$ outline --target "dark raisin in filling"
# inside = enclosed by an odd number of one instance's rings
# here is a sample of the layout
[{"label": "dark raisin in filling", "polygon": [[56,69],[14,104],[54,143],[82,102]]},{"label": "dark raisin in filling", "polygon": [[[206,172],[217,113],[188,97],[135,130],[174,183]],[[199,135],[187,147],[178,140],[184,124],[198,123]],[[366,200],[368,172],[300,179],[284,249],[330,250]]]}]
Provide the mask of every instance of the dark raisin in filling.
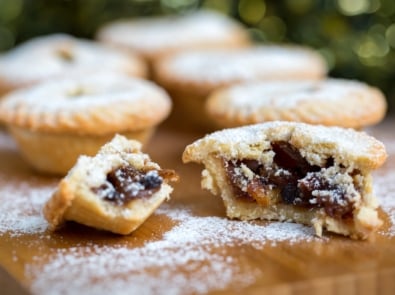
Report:
[{"label": "dark raisin in filling", "polygon": [[[311,165],[303,157],[297,149],[287,142],[284,141],[272,142],[272,149],[275,154],[273,161],[273,167],[266,167],[255,160],[236,160],[224,161],[228,180],[231,185],[236,196],[244,200],[256,201],[254,194],[258,189],[265,190],[275,188],[279,190],[281,198],[280,202],[308,208],[323,208],[329,216],[341,218],[346,218],[352,214],[354,204],[353,199],[354,195],[350,195],[345,184],[336,184],[321,173],[321,169],[333,167],[334,163],[333,157],[328,159],[323,167]],[[249,178],[239,169],[243,164],[252,171],[254,176]]]},{"label": "dark raisin in filling", "polygon": [[91,189],[105,200],[112,202],[118,205],[123,205],[134,199],[139,198],[147,197],[159,190],[163,182],[163,179],[156,170],[144,171],[138,170],[131,166],[124,166],[114,170],[107,174],[106,183],[97,188]]}]

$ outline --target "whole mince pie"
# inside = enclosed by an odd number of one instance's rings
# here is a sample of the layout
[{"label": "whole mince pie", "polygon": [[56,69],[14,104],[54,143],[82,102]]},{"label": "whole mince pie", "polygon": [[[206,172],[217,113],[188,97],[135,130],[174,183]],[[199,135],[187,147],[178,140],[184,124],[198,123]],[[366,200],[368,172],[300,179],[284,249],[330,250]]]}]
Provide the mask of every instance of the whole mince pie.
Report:
[{"label": "whole mince pie", "polygon": [[328,231],[348,236],[354,239],[366,239],[383,224],[378,216],[376,199],[373,193],[371,171],[380,167],[386,159],[387,155],[383,144],[365,133],[343,128],[275,121],[271,122],[224,130],[210,134],[186,147],[183,156],[183,162],[197,162],[205,165],[202,175],[202,187],[222,197],[228,217],[246,220],[257,219],[291,221],[313,226],[317,235],[321,236],[324,229]]},{"label": "whole mince pie", "polygon": [[141,144],[134,140],[129,140],[117,134],[110,142],[104,145],[94,157],[80,156],[76,164],[62,180],[51,198],[44,207],[44,216],[48,221],[52,230],[59,228],[64,222],[69,220],[100,229],[124,235],[129,234],[142,224],[164,200],[168,199],[173,189],[168,183],[178,180],[178,176],[173,170],[161,169],[159,165],[151,161],[149,156],[141,152]]},{"label": "whole mince pie", "polygon": [[130,139],[139,140],[143,145],[148,142],[159,124],[164,121],[170,113],[172,105],[171,99],[163,89],[148,81],[109,71],[108,73],[99,73],[92,75],[50,80],[39,84],[14,91],[4,96],[0,103],[0,121],[4,122],[17,144],[23,158],[37,171],[47,174],[65,175],[75,163],[80,155],[94,156],[100,147],[113,138],[115,134],[120,134]]},{"label": "whole mince pie", "polygon": [[205,108],[210,118],[214,120],[221,129],[279,120],[284,121],[300,122],[312,124],[359,129],[379,123],[385,116],[387,107],[385,96],[379,89],[358,81],[342,79],[326,78],[328,79],[320,79],[260,81],[246,82],[231,86],[222,88],[210,94],[205,104]]}]

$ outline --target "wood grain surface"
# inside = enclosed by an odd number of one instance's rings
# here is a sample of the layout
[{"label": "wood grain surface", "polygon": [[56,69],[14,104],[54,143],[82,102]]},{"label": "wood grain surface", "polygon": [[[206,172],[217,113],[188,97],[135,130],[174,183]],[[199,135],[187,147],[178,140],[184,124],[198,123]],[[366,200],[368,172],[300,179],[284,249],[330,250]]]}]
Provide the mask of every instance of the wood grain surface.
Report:
[{"label": "wood grain surface", "polygon": [[[259,222],[244,223],[226,220],[223,204],[220,199],[200,189],[200,175],[202,167],[192,164],[184,165],[181,161],[181,154],[185,146],[203,135],[182,132],[163,128],[158,130],[146,150],[162,167],[174,169],[180,174],[181,180],[175,187],[172,197],[133,234],[124,237],[91,229],[71,222],[61,231],[54,233],[47,231],[40,209],[60,179],[36,175],[23,160],[12,140],[4,130],[0,134],[0,247],[0,264],[3,269],[0,273],[1,294],[23,294],[21,287],[34,294],[89,293],[98,294],[213,294],[395,294],[395,231],[391,218],[394,222],[395,208],[382,208],[380,214],[386,223],[372,241],[354,241],[339,236],[326,234],[324,238],[315,238],[308,227],[294,227],[280,224],[273,230],[275,223]],[[386,207],[395,203],[394,178],[395,160],[395,148],[394,119],[367,130],[386,144],[390,156],[385,165],[374,174]],[[14,209],[12,198],[22,205],[21,209]],[[225,232],[234,229],[236,234]]]}]

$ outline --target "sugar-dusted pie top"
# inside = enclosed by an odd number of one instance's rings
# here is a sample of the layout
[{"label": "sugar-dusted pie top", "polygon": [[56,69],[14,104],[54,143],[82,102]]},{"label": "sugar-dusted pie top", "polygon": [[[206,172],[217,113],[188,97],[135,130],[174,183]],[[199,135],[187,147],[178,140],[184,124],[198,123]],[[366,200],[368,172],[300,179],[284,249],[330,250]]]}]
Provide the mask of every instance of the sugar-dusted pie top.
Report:
[{"label": "sugar-dusted pie top", "polygon": [[221,130],[205,136],[186,147],[183,156],[183,161],[188,162],[192,161],[201,163],[210,155],[215,155],[230,159],[234,158],[239,159],[259,159],[263,151],[270,149],[270,143],[274,141],[287,141],[299,150],[302,156],[312,165],[322,165],[328,158],[332,157],[336,163],[362,170],[369,170],[378,168],[383,164],[387,156],[385,146],[379,141],[363,132],[359,132],[352,129],[347,129],[336,127],[329,127],[299,123],[279,121],[271,122],[235,128]]},{"label": "sugar-dusted pie top", "polygon": [[356,81],[336,79],[320,80],[276,81],[246,83],[219,90],[212,94],[207,101],[207,109],[211,116],[224,126],[230,127],[275,120],[285,120],[356,128],[379,122],[384,117],[386,109],[386,101],[384,95],[378,89]]},{"label": "sugar-dusted pie top", "polygon": [[144,55],[151,55],[180,48],[184,48],[203,47],[218,44],[228,45],[236,42],[244,43],[248,42],[248,35],[241,25],[224,15],[218,13],[207,11],[201,11],[180,16],[166,16],[145,18],[141,18],[126,20],[119,20],[106,25],[98,32],[98,39],[109,43],[121,45],[131,48]]},{"label": "sugar-dusted pie top", "polygon": [[200,84],[204,83],[211,84],[224,84],[241,81],[286,79],[321,78],[327,73],[326,65],[322,57],[317,53],[311,49],[299,47],[267,45],[265,46],[258,46],[240,49],[226,50],[198,50],[187,52],[183,52],[164,59],[157,64],[156,70],[159,80],[170,81],[177,81],[177,83],[194,84],[192,83]]},{"label": "sugar-dusted pie top", "polygon": [[288,81],[279,81],[259,82],[236,85],[227,89],[217,92],[222,94],[222,99],[226,101],[228,106],[236,108],[270,106],[282,108],[289,108],[294,107],[305,101],[313,102],[326,101],[341,101],[346,104],[345,99],[349,99],[356,96],[368,96],[372,93],[373,88],[361,82],[338,79],[329,79],[325,80],[310,80]]},{"label": "sugar-dusted pie top", "polygon": [[83,76],[66,79],[52,80],[27,88],[15,91],[5,97],[0,103],[0,118],[7,124],[38,131],[58,133],[69,132],[75,134],[103,134],[126,131],[134,131],[154,126],[163,120],[170,113],[171,101],[165,91],[151,82],[114,73],[100,73],[93,76]]},{"label": "sugar-dusted pie top", "polygon": [[137,57],[131,54],[105,46],[95,42],[76,38],[63,34],[56,34],[42,37],[38,37],[24,43],[0,57],[0,79],[16,85],[23,84],[29,84],[46,79],[56,77],[67,77],[77,74],[84,74],[88,75],[103,71],[113,71],[125,73],[132,76],[146,76],[146,65]]},{"label": "sugar-dusted pie top", "polygon": [[90,188],[99,186],[106,182],[106,178],[107,174],[119,167],[127,165],[131,165],[135,168],[139,170],[143,169],[148,170],[159,170],[160,166],[156,163],[151,161],[149,155],[142,152],[141,150],[142,146],[140,142],[133,140],[126,139],[124,136],[119,135],[115,135],[113,139],[103,146],[95,156],[96,157],[83,156],[85,155],[80,156],[76,164],[69,172],[65,179],[69,179],[77,175],[82,178],[83,184]]}]

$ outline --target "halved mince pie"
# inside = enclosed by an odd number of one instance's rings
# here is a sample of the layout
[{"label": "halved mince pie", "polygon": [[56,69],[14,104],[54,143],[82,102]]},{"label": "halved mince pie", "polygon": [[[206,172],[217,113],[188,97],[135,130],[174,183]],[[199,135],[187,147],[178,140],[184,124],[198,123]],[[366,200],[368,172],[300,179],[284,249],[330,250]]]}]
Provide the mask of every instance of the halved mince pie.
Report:
[{"label": "halved mince pie", "polygon": [[141,152],[141,144],[133,140],[129,140],[117,134],[112,141],[104,145],[95,157],[81,156],[65,178],[61,182],[51,198],[44,207],[44,215],[53,230],[58,228],[67,220],[74,221],[89,226],[121,234],[129,234],[144,222],[162,202],[168,198],[173,189],[168,183],[179,180],[177,174],[172,170],[161,169],[159,165],[151,161],[148,155]]},{"label": "halved mince pie", "polygon": [[381,166],[387,157],[384,144],[364,133],[350,129],[286,122],[270,122],[231,129],[226,129],[210,134],[186,147],[183,156],[183,162],[195,162],[205,164],[205,169],[202,173],[202,187],[223,198],[228,217],[245,220],[258,219],[292,221],[314,226],[317,235],[321,236],[323,229],[357,239],[364,239],[381,226],[382,222],[378,217],[376,200],[372,190],[371,171]]}]

